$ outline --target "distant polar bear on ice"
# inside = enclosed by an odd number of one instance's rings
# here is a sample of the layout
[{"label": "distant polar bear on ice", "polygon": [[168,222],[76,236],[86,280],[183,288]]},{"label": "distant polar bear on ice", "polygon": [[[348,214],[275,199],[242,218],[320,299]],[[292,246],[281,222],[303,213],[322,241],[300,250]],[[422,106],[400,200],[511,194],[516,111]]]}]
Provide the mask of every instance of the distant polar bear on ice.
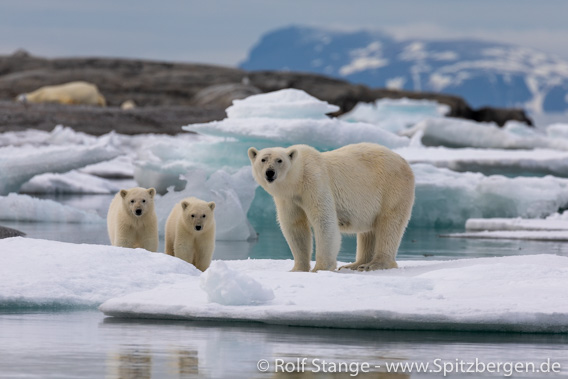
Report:
[{"label": "distant polar bear on ice", "polygon": [[199,270],[204,271],[210,266],[215,246],[215,230],[216,228],[214,214],[215,202],[207,202],[194,197],[189,197],[176,204],[173,208],[167,220],[165,230],[165,250],[167,254],[177,257],[193,265]]},{"label": "distant polar bear on ice", "polygon": [[383,146],[369,143],[360,143],[321,153],[308,145],[297,145],[286,148],[277,147],[260,150],[251,147],[248,151],[254,178],[274,198],[279,223],[292,252],[295,263],[292,271],[309,271],[312,252],[312,227],[315,235],[316,253],[316,263],[313,271],[336,269],[337,257],[341,242],[341,233],[357,233],[356,262],[342,267],[361,271],[396,268],[396,255],[404,232],[410,218],[414,199],[414,175],[409,165],[402,157]]},{"label": "distant polar bear on ice", "polygon": [[63,84],[42,87],[30,93],[20,94],[17,98],[18,101],[25,103],[57,103],[69,105],[89,105],[106,106],[106,100],[99,91],[96,85],[82,81],[76,81]]},{"label": "distant polar bear on ice", "polygon": [[107,225],[110,241],[113,246],[127,247],[132,248],[143,248],[152,252],[156,252],[158,248],[158,233],[157,218],[154,205],[154,197],[156,192],[154,188],[148,189],[137,187],[128,190],[124,189],[117,193],[111,202],[107,216]]}]

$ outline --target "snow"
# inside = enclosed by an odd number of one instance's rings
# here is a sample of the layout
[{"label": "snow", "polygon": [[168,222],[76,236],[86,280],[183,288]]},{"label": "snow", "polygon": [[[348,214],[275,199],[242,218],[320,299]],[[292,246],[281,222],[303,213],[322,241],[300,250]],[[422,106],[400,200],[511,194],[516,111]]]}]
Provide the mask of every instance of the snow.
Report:
[{"label": "snow", "polygon": [[[275,324],[307,326],[373,329],[451,330],[482,331],[535,332],[559,333],[568,331],[568,305],[565,288],[568,283],[568,258],[550,255],[468,259],[454,261],[432,262],[417,261],[401,262],[399,269],[366,273],[348,271],[308,273],[288,272],[292,265],[291,261],[260,260],[227,261],[222,265],[214,265],[202,278],[190,277],[184,281],[111,299],[101,305],[99,309],[109,316],[198,320],[251,321]],[[209,296],[209,284],[203,289],[203,283],[213,276],[219,279],[215,286],[230,287],[237,274],[245,276],[238,285],[249,289],[248,293],[226,295],[234,305],[228,305]],[[247,296],[272,289],[275,298],[262,297],[262,301],[251,305]]]},{"label": "snow", "polygon": [[221,261],[215,261],[210,267],[201,277],[200,286],[202,290],[206,292],[209,303],[217,303],[223,305],[254,305],[263,304],[274,299],[274,292],[269,288],[265,288],[257,281],[248,275],[237,270],[229,268],[225,262]]},{"label": "snow", "polygon": [[109,246],[66,243],[17,237],[0,240],[0,309],[21,308],[61,308],[94,307],[111,298],[146,289],[150,289],[163,284],[175,283],[190,277],[196,277],[200,274],[196,268],[180,260],[164,254],[152,253],[142,249],[129,249]]},{"label": "snow", "polygon": [[557,212],[555,215],[547,217],[546,219],[533,219],[513,218],[509,219],[505,218],[477,219],[468,219],[465,225],[466,231],[568,231],[568,220],[567,215],[559,215]]},{"label": "snow", "polygon": [[89,212],[85,211],[47,199],[34,198],[28,195],[23,195],[12,193],[7,196],[0,196],[0,220],[23,222],[79,223],[85,223],[89,224],[96,223],[104,223],[106,221],[93,211]]}]

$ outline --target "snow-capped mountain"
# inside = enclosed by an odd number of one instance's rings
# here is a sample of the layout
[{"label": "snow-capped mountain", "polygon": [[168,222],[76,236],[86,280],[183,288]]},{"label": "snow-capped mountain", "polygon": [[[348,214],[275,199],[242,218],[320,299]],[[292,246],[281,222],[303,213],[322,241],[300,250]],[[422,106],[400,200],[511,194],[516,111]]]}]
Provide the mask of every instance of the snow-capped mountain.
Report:
[{"label": "snow-capped mountain", "polygon": [[409,90],[450,93],[464,97],[472,106],[521,107],[533,113],[568,111],[568,61],[528,48],[499,43],[471,40],[434,41],[412,40],[398,41],[381,31],[363,31],[351,32],[292,26],[270,32],[263,36],[240,67],[247,70],[287,70],[319,73],[374,87],[383,87]]}]

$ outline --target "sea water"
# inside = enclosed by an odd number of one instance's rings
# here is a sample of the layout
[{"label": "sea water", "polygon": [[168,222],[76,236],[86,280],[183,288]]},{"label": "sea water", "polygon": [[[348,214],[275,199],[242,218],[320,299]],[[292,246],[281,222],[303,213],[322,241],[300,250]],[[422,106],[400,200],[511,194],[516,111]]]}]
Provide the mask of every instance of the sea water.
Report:
[{"label": "sea water", "polygon": [[[272,326],[255,323],[136,320],[108,318],[95,309],[82,309],[25,313],[10,311],[0,312],[0,378],[245,378],[290,376],[312,378],[314,374],[325,378],[374,377],[393,378],[426,377],[437,378],[444,377],[444,371],[451,377],[505,377],[517,362],[527,373],[514,372],[515,377],[543,378],[567,375],[568,359],[568,334],[538,334],[470,333],[423,331],[382,331]],[[435,260],[546,253],[568,256],[568,244],[535,241],[479,240],[440,238],[441,234],[463,230],[424,228],[408,228],[398,254],[398,260]],[[291,254],[275,220],[255,226],[259,238],[254,241],[217,241],[214,259],[292,259]],[[105,224],[33,223],[2,223],[6,226],[25,231],[29,238],[40,238],[79,243],[109,244]],[[85,209],[94,209],[104,218],[112,195],[68,195],[51,197],[59,202]],[[349,262],[354,260],[356,245],[355,237],[343,237],[339,260]],[[400,366],[420,363],[424,366]],[[559,365],[561,373],[553,372]]]}]

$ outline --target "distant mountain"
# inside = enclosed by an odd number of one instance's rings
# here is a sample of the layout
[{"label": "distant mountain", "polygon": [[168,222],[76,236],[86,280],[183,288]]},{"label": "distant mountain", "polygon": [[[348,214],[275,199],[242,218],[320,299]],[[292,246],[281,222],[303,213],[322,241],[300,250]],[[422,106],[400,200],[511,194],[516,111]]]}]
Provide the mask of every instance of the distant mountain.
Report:
[{"label": "distant mountain", "polygon": [[272,31],[264,35],[240,67],[246,70],[287,70],[319,73],[374,87],[448,93],[462,96],[474,107],[488,106],[499,107],[521,107],[533,113],[568,111],[568,61],[528,48],[498,43],[470,40],[435,41],[417,40],[396,41],[386,33],[375,31],[364,31],[350,32],[293,26]]}]

